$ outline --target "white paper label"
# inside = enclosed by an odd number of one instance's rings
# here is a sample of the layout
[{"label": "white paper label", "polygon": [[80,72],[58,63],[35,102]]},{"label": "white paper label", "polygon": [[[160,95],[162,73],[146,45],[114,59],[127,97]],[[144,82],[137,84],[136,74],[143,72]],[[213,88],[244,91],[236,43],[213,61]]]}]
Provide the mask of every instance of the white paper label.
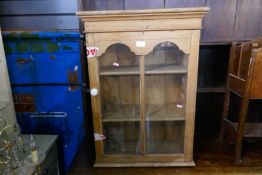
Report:
[{"label": "white paper label", "polygon": [[86,48],[87,56],[88,58],[92,58],[96,56],[96,54],[99,49],[96,47],[88,47]]},{"label": "white paper label", "polygon": [[103,135],[104,134],[95,133],[94,134],[95,141],[103,140],[107,138]]},{"label": "white paper label", "polygon": [[136,47],[145,47],[146,46],[146,42],[144,41],[136,41]]}]

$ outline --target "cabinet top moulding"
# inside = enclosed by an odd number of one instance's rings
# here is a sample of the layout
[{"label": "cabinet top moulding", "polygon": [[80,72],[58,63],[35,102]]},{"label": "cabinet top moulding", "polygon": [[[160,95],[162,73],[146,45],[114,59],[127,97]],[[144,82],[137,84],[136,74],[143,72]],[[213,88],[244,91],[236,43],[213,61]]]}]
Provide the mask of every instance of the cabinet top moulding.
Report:
[{"label": "cabinet top moulding", "polygon": [[[85,24],[85,32],[101,32],[132,31],[143,31],[162,30],[166,30],[170,29],[173,30],[177,29],[181,30],[194,29],[200,29],[202,24],[198,21],[209,11],[209,7],[197,7],[195,8],[181,8],[161,9],[139,10],[124,10],[102,11],[81,11],[76,13],[76,15],[80,16],[84,22],[90,22]],[[165,19],[166,20],[160,23],[162,24],[147,24],[146,21],[154,20],[158,20],[161,19]],[[115,27],[110,26],[110,22],[114,21]],[[171,19],[176,19],[176,23],[172,23],[175,22]],[[100,22],[104,22],[102,26]],[[116,25],[118,21],[120,25]],[[109,24],[104,25],[109,21]]]}]

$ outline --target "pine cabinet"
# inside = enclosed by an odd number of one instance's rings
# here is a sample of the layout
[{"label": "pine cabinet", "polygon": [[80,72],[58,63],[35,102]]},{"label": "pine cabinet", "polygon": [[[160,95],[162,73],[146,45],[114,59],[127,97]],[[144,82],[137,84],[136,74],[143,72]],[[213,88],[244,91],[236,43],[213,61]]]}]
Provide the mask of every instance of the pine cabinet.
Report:
[{"label": "pine cabinet", "polygon": [[179,8],[177,9],[133,10],[119,11],[86,11],[77,13],[84,22],[91,97],[95,140],[96,156],[95,167],[111,167],[160,166],[194,166],[193,155],[193,148],[194,126],[197,79],[198,58],[201,21],[208,8]]}]

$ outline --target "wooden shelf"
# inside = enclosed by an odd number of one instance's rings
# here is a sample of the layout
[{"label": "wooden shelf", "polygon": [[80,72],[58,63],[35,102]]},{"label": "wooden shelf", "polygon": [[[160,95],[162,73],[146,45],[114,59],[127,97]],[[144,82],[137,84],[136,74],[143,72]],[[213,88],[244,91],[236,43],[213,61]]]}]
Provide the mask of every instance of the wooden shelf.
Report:
[{"label": "wooden shelf", "polygon": [[107,107],[107,110],[105,110],[101,113],[103,114],[102,119],[103,122],[127,122],[136,121],[140,121],[140,110],[139,105],[135,104],[133,105],[111,105]]},{"label": "wooden shelf", "polygon": [[[245,122],[244,138],[261,138],[262,136],[262,123],[251,123],[247,122],[246,124]],[[236,135],[238,128],[238,123],[232,122],[228,120],[224,120],[224,124],[232,126],[231,127],[231,128]]]},{"label": "wooden shelf", "polygon": [[197,91],[199,93],[225,93],[227,89],[225,88],[227,87],[207,87],[203,88],[198,88]]},{"label": "wooden shelf", "polygon": [[119,75],[138,75],[140,74],[139,67],[138,65],[133,66],[133,65],[131,66],[115,66],[101,67],[100,71],[100,75],[102,76]]},{"label": "wooden shelf", "polygon": [[[174,105],[167,105],[166,107],[163,105],[149,105],[146,109],[146,117],[145,121],[184,121],[185,119],[185,115],[183,111],[183,110],[174,107]],[[102,119],[103,122],[132,122],[136,121],[137,122],[141,121],[140,115],[138,111],[139,111],[139,108],[135,108],[134,106],[130,105],[125,105],[120,108],[117,109],[119,110],[111,111],[105,111],[103,116]],[[115,109],[117,108],[112,108]]]},{"label": "wooden shelf", "polygon": [[146,108],[146,121],[184,121],[185,119],[185,113],[183,109],[179,108],[176,107],[176,104],[167,104],[165,105],[148,105]]},{"label": "wooden shelf", "polygon": [[176,154],[183,153],[183,144],[180,145],[179,142],[169,141],[165,140],[167,139],[160,140],[162,139],[148,139],[147,142],[147,149],[146,147],[147,154]]},{"label": "wooden shelf", "polygon": [[[100,71],[100,75],[102,76],[106,76],[123,75],[140,75],[139,66],[135,65],[136,66],[131,65],[133,66],[119,66],[117,67],[115,66],[101,67]],[[145,67],[145,74],[182,74],[187,73],[187,68],[186,70],[185,66],[179,65],[151,65]]]},{"label": "wooden shelf", "polygon": [[145,69],[145,74],[182,74],[187,73],[187,70],[185,66],[179,65],[149,65],[151,66],[146,66]]}]

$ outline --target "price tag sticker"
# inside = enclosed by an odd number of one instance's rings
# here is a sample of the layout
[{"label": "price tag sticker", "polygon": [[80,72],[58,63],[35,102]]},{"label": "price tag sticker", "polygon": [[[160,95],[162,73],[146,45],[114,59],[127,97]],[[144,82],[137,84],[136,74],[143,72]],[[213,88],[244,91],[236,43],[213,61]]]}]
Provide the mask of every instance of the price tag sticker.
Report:
[{"label": "price tag sticker", "polygon": [[136,47],[145,47],[146,46],[146,42],[144,41],[136,41]]},{"label": "price tag sticker", "polygon": [[99,49],[96,47],[87,47],[86,50],[88,59],[89,58],[97,57],[96,56],[96,54]]},{"label": "price tag sticker", "polygon": [[106,139],[106,138],[103,134],[95,133],[94,132],[94,137],[95,141],[98,141]]}]

